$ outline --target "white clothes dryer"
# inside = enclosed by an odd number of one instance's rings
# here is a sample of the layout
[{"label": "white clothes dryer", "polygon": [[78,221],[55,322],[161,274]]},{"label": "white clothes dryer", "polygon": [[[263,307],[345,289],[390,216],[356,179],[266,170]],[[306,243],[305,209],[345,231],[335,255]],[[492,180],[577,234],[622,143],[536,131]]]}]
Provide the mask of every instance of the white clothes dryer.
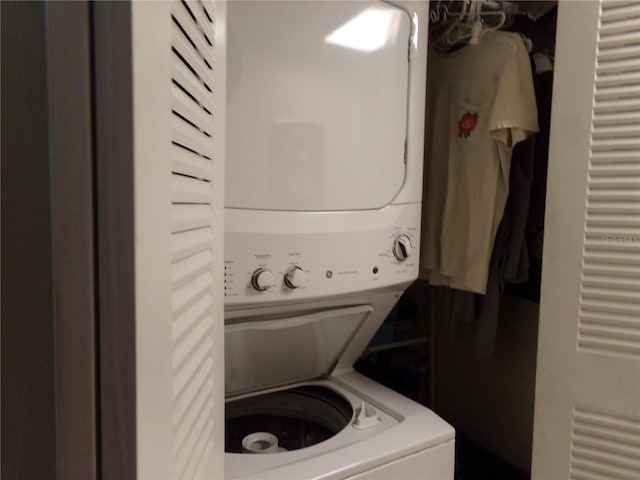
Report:
[{"label": "white clothes dryer", "polygon": [[228,41],[225,224],[225,330],[226,420],[225,475],[228,479],[453,478],[454,430],[430,410],[354,372],[353,365],[408,285],[417,278],[420,235],[428,2],[330,1],[264,1],[227,2]]}]

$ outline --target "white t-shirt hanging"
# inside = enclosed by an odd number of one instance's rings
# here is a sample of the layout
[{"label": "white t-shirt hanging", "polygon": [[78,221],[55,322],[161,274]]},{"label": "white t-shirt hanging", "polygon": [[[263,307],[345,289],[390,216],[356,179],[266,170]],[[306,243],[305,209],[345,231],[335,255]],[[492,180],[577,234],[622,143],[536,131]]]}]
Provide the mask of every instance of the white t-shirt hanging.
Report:
[{"label": "white t-shirt hanging", "polygon": [[426,149],[421,262],[421,276],[434,285],[444,285],[481,294],[485,294],[489,266],[495,235],[502,216],[508,193],[510,163],[513,146],[538,130],[537,112],[530,63],[526,48],[519,34],[497,31],[484,34],[479,45],[470,45],[446,55],[429,52],[428,73]]}]

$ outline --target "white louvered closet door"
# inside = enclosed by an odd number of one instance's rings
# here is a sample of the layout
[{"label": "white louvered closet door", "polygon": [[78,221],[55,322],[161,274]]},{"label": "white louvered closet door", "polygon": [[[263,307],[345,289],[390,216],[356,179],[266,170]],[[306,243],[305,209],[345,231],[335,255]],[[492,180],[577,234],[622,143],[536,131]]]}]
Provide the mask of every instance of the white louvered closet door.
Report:
[{"label": "white louvered closet door", "polygon": [[134,127],[136,314],[136,362],[137,469],[139,479],[180,479],[223,478],[224,417],[223,293],[224,125],[225,111],[224,2],[205,0],[176,0],[168,2],[132,2],[132,32]]},{"label": "white louvered closet door", "polygon": [[600,2],[560,1],[559,10],[547,201],[537,372],[532,478],[536,480],[574,479],[613,480],[640,480],[640,1],[604,0]]}]

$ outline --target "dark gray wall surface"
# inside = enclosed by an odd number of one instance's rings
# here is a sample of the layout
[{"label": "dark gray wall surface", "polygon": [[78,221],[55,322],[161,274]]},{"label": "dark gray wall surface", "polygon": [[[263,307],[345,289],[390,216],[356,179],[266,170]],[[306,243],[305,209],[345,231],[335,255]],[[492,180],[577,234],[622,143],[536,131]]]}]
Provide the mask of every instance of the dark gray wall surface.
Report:
[{"label": "dark gray wall surface", "polygon": [[44,3],[3,1],[0,5],[1,23],[1,167],[2,189],[1,196],[2,324],[1,329],[2,369],[2,449],[1,462],[3,479],[47,479],[56,477],[55,379],[50,200],[50,171],[48,161],[47,98],[46,73],[45,12]]},{"label": "dark gray wall surface", "polygon": [[97,476],[96,353],[95,287],[94,272],[94,217],[93,184],[91,61],[90,14],[89,2],[84,1],[56,1],[46,3],[47,37],[47,66],[49,129],[49,151],[51,170],[51,199],[56,365],[57,473],[59,480],[93,479]]},{"label": "dark gray wall surface", "polygon": [[2,479],[91,479],[97,476],[96,364],[94,249],[90,12],[88,2],[1,2],[2,26],[2,320]]},{"label": "dark gray wall surface", "polygon": [[132,40],[131,7],[130,2],[95,2],[93,6],[95,89],[95,131],[98,221],[99,314],[101,409],[101,474],[103,480],[117,480],[135,478],[137,474],[136,427],[135,283],[134,246],[134,161],[132,67]]}]

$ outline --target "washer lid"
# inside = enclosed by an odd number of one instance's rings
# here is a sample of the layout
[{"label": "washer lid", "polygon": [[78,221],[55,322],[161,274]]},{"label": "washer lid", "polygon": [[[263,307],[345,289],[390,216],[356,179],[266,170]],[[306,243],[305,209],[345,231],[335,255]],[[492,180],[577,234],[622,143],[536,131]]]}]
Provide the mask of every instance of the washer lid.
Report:
[{"label": "washer lid", "polygon": [[275,386],[322,377],[328,377],[349,345],[357,335],[360,329],[373,313],[373,308],[370,304],[290,317],[267,320],[246,321],[225,326],[225,367],[226,395],[229,396]]}]

